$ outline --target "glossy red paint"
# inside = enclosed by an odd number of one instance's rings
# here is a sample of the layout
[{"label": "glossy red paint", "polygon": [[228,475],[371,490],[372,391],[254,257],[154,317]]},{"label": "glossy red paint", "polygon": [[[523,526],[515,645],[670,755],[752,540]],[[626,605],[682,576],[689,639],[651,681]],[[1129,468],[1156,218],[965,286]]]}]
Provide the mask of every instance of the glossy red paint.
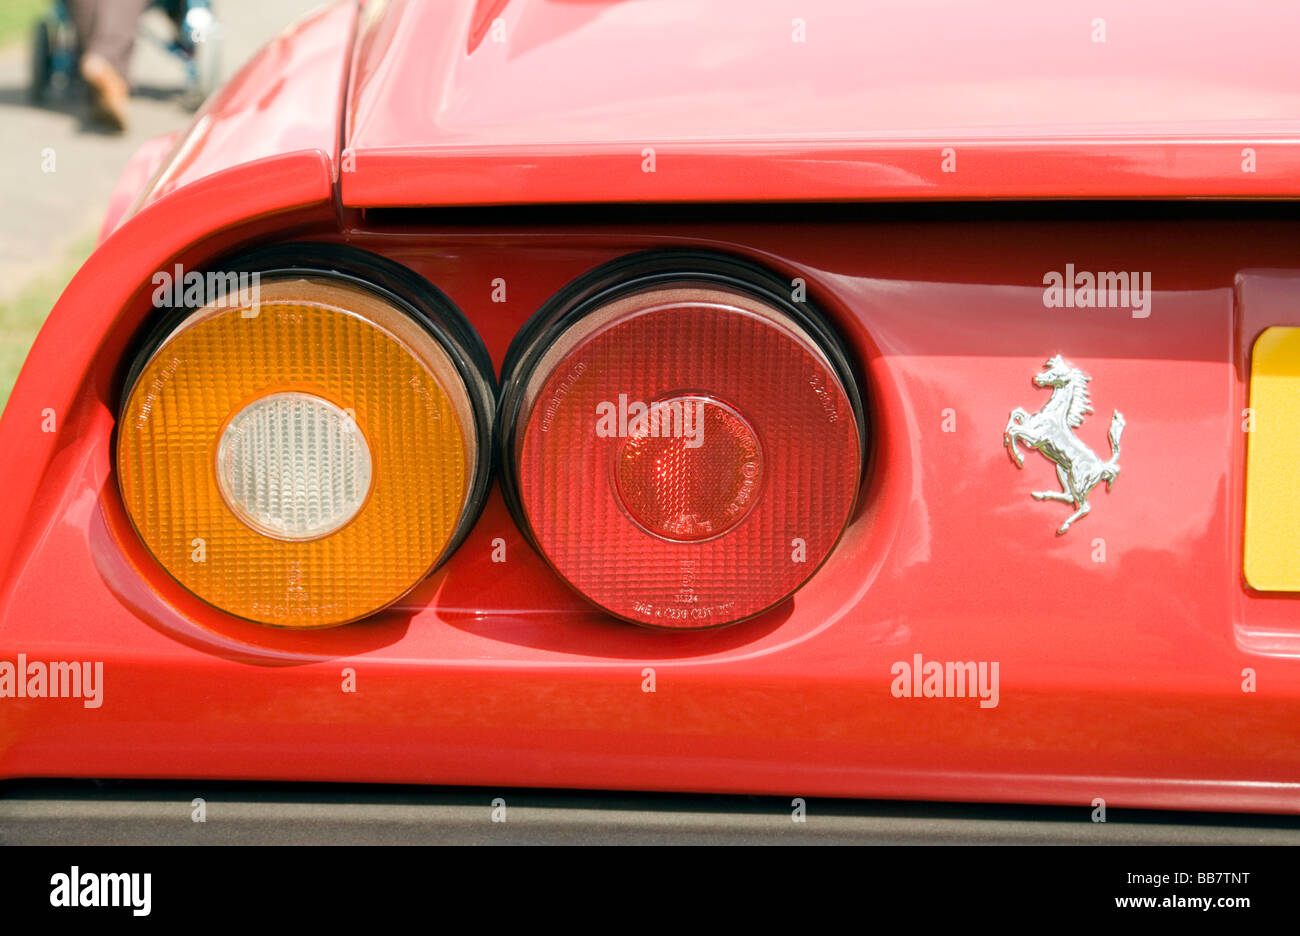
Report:
[{"label": "glossy red paint", "polygon": [[[267,84],[258,106],[211,105],[208,129],[193,131],[134,214],[114,230],[68,288],[38,339],[0,424],[0,659],[103,661],[104,705],[88,710],[77,700],[0,699],[0,776],[256,778],[615,788],[1063,803],[1300,812],[1300,605],[1247,591],[1240,580],[1242,418],[1250,341],[1267,324],[1300,324],[1289,300],[1300,277],[1296,221],[1184,208],[1164,220],[1148,206],[1038,210],[774,207],[731,222],[718,207],[680,208],[664,218],[538,216],[340,211],[337,202],[401,203],[551,199],[573,190],[603,155],[563,170],[554,155],[586,149],[583,120],[616,120],[595,105],[635,93],[597,40],[629,13],[614,4],[554,4],[568,31],[526,27],[509,69],[533,55],[579,70],[575,38],[605,70],[554,99],[554,134],[570,144],[505,177],[492,139],[510,135],[505,100],[470,94],[480,125],[450,153],[433,153],[436,99],[471,121],[461,99],[425,97],[407,28],[439,14],[396,3],[359,36],[348,140],[382,142],[404,108],[424,163],[367,176],[365,148],[345,172],[337,118],[311,103],[342,89],[343,62],[323,52],[293,75],[254,63],[242,94]],[[300,635],[233,620],[201,604],[164,575],[132,534],[112,477],[112,434],[122,370],[149,315],[149,276],[175,262],[197,267],[255,243],[306,238],[346,241],[403,262],[438,285],[472,319],[497,363],[527,316],[575,275],[630,251],[671,244],[741,254],[806,284],[855,354],[871,410],[873,458],[857,517],[827,563],[792,599],[752,622],[701,633],[651,632],[612,621],[572,594],[525,543],[497,495],[453,559],[395,607],[364,624]],[[1296,85],[1277,74],[1277,26],[1228,83],[1225,60],[1202,61],[1195,81],[1173,66],[1170,48],[1127,66],[1142,94],[1109,96],[1124,119],[1091,135],[1048,142],[1034,129],[1015,142],[1042,195],[1242,194],[1255,181],[1274,195],[1295,178],[1214,176],[1200,159],[1229,137],[1293,162],[1294,142],[1278,133],[1267,108],[1291,103]],[[691,115],[641,108],[662,133],[679,124],[708,151],[703,112],[715,114],[717,147],[752,147],[744,178],[703,156],[689,179],[658,169],[654,201],[736,198],[888,197],[861,172],[888,174],[888,145],[846,167],[763,126],[751,106],[745,144],[730,70],[700,67],[673,100]],[[1052,483],[1051,465],[1035,455],[1018,472],[1000,440],[1011,407],[1039,408],[1046,396],[1029,378],[1057,351],[1092,373],[1095,414],[1078,434],[1103,453],[1107,410],[1127,416],[1122,475],[1066,537],[1053,534],[1066,509],[1028,496]],[[1154,289],[1149,319],[1118,309],[1045,309],[1042,276],[1069,263],[1079,269],[1151,271]],[[891,666],[919,652],[927,660],[998,661],[1000,701],[894,699]],[[428,33],[432,63],[482,53],[484,9],[456,5],[450,39]],[[352,13],[331,9],[295,35],[346,58]],[[986,48],[985,85],[1007,91],[1034,59]],[[1155,102],[1157,65],[1171,70],[1172,125],[1133,102]],[[779,92],[753,62],[733,73],[763,101]],[[936,100],[927,113],[937,134],[972,110]],[[862,124],[845,109],[809,115],[804,130]],[[949,192],[993,198],[1015,183],[976,178]],[[587,195],[623,199],[633,183],[590,176]],[[268,144],[248,135],[296,119],[306,124]],[[1106,132],[1147,140],[1118,156]],[[1072,101],[1083,107],[1083,64],[1066,55],[1077,80]],[[828,89],[833,68],[813,65],[812,90]],[[863,55],[836,65],[842,76],[874,63]],[[793,162],[764,156],[790,144],[805,155]],[[496,276],[508,278],[508,302],[490,300]],[[508,27],[536,5],[504,5]],[[1222,92],[1190,110],[1206,80]],[[1258,692],[1241,692],[1243,669],[1255,670]],[[495,539],[506,540],[507,564],[492,562]],[[345,668],[355,671],[357,693],[341,692]],[[1013,6],[1032,24],[1054,14]],[[715,45],[685,36],[697,56]],[[47,408],[58,429],[41,432]]]},{"label": "glossy red paint", "polygon": [[140,197],[174,151],[179,133],[170,133],[147,140],[132,156],[123,170],[114,187],[100,229],[97,243],[102,243],[122,221],[129,217]]},{"label": "glossy red paint", "polygon": [[[364,206],[733,200],[774,201],[893,199],[1272,197],[1300,195],[1300,100],[1290,28],[1298,16],[1288,0],[1251,4],[1172,5],[1164,0],[1144,0],[1104,11],[1086,0],[1005,0],[994,5],[935,0],[881,5],[812,0],[793,6],[781,0],[735,3],[517,0],[513,2],[395,0],[363,29],[348,100],[347,146],[356,168],[341,179],[344,204]],[[1256,151],[1255,170],[1241,171],[1247,147]],[[648,150],[653,150],[654,172],[644,171]]]}]

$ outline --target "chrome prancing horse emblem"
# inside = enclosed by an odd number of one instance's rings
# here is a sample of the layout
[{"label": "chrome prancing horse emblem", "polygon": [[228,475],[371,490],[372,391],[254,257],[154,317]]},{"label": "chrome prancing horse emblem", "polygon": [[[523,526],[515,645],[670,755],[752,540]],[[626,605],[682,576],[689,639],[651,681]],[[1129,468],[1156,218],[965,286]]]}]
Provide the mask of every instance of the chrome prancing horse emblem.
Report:
[{"label": "chrome prancing horse emblem", "polygon": [[1088,495],[1100,481],[1105,480],[1108,491],[1119,473],[1120,440],[1125,426],[1124,417],[1117,410],[1113,411],[1109,431],[1111,458],[1104,462],[1070,431],[1079,428],[1086,415],[1093,413],[1087,385],[1091,377],[1068,363],[1059,354],[1046,361],[1045,370],[1033,377],[1035,386],[1053,388],[1052,395],[1040,411],[1032,415],[1022,408],[1012,410],[1004,435],[1004,443],[1010,456],[1017,466],[1023,468],[1025,458],[1017,446],[1017,441],[1037,450],[1055,464],[1062,492],[1033,492],[1031,496],[1037,500],[1052,500],[1070,504],[1077,509],[1057,530],[1058,535],[1065,534],[1074,522],[1089,513]]}]

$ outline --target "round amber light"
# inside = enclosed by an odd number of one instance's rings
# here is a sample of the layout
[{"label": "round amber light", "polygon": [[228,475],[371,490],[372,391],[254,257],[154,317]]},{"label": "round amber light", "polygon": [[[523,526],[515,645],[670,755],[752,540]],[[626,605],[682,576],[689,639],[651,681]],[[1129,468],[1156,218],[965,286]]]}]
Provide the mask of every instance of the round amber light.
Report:
[{"label": "round amber light", "polygon": [[116,463],[127,513],[146,546],[167,572],[190,591],[221,610],[250,620],[288,627],[329,626],[361,618],[391,603],[419,582],[442,558],[466,513],[478,452],[473,406],[452,358],[434,335],[381,296],[357,285],[320,276],[263,280],[257,303],[210,304],[187,316],[163,341],[132,382],[120,422]]}]

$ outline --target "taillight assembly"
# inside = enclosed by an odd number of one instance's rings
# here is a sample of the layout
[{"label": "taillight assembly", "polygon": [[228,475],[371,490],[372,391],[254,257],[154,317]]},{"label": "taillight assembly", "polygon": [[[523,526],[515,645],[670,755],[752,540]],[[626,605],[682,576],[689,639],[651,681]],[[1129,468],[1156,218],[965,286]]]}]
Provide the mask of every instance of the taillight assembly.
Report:
[{"label": "taillight assembly", "polygon": [[200,308],[173,310],[154,332],[128,376],[117,436],[117,471],[126,511],[145,546],[172,577],[200,598],[227,613],[258,622],[289,627],[331,626],[367,616],[405,594],[455,548],[480,510],[490,478],[494,384],[487,352],[460,313],[432,286],[403,267],[368,253],[330,245],[287,245],[251,254],[229,269],[256,272],[253,289],[209,298]]},{"label": "taillight assembly", "polygon": [[541,310],[513,342],[504,367],[498,429],[504,491],[518,521],[547,562],[576,590],[614,615],[637,623],[665,628],[700,628],[732,623],[771,609],[798,589],[830,553],[854,509],[867,454],[863,404],[846,352],[823,318],[805,303],[792,301],[790,284],[751,264],[721,256],[672,251],[641,254],[608,264],[568,286]]}]

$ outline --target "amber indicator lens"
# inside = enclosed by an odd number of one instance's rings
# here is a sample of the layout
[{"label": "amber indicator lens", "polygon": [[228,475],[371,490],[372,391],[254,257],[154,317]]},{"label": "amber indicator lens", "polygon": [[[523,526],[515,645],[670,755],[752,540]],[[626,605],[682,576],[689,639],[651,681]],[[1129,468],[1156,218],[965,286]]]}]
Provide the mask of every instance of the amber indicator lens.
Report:
[{"label": "amber indicator lens", "polygon": [[126,510],[144,544],[169,574],[198,597],[223,611],[249,620],[288,627],[328,626],[359,619],[389,604],[419,582],[442,558],[466,515],[480,460],[473,404],[451,355],[435,335],[381,295],[350,282],[307,276],[262,281],[257,304],[222,303],[195,310],[171,331],[147,360],[128,390],[118,432],[117,468]]},{"label": "amber indicator lens", "polygon": [[863,466],[862,422],[842,377],[814,336],[789,314],[742,289],[679,281],[631,291],[591,306],[556,329],[509,379],[519,381],[506,468],[513,505],[534,543],[559,574],[586,597],[620,618],[660,628],[700,628],[732,623],[766,611],[792,594],[826,558],[848,521],[856,499]]}]

